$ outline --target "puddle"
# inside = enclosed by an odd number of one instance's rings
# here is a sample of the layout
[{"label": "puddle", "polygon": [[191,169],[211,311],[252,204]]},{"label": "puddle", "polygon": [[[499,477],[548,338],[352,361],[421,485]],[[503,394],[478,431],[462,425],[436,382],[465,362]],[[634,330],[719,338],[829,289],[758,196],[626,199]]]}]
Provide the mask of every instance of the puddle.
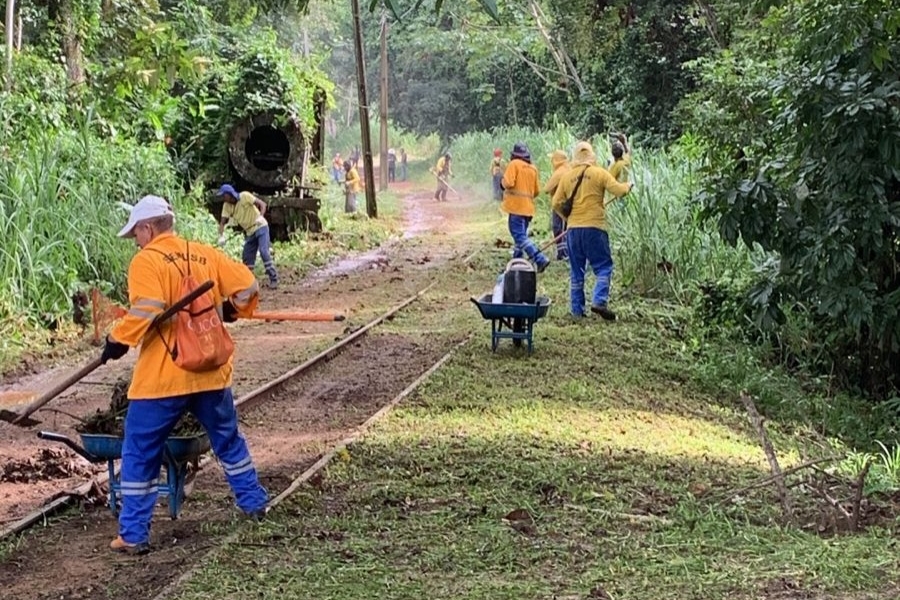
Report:
[{"label": "puddle", "polygon": [[322,268],[314,273],[312,277],[320,279],[332,277],[351,272],[389,264],[389,260],[381,249],[377,249],[361,254],[343,258]]}]

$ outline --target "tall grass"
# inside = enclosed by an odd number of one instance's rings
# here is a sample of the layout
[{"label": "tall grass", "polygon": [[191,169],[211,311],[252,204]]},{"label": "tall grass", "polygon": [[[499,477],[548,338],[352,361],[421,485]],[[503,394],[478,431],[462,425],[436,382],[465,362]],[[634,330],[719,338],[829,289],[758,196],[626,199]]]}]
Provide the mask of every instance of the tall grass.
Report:
[{"label": "tall grass", "polygon": [[0,317],[4,321],[23,318],[36,322],[51,320],[71,312],[70,297],[76,290],[98,282],[121,289],[134,247],[133,242],[120,240],[114,236],[128,216],[120,202],[134,203],[142,194],[153,193],[173,198],[180,194],[164,150],[121,140],[99,138],[85,124],[81,129],[52,132],[18,143],[10,154],[0,159]]},{"label": "tall grass", "polygon": [[[610,205],[608,212],[608,226],[618,275],[623,283],[642,294],[669,297],[681,303],[689,303],[696,292],[698,283],[705,280],[716,280],[726,275],[751,272],[754,257],[743,247],[733,248],[724,243],[712,223],[703,220],[695,198],[700,182],[695,175],[695,161],[687,150],[676,148],[670,151],[633,149],[634,164],[630,173],[636,187],[629,196]],[[568,127],[557,125],[545,131],[536,131],[525,128],[500,128],[494,131],[470,133],[456,138],[452,145],[454,171],[457,179],[468,183],[487,200],[491,197],[489,167],[494,148],[500,148],[507,160],[514,143],[521,141],[528,146],[543,184],[552,172],[548,154],[559,148],[571,156],[577,140]],[[533,223],[538,231],[549,229],[549,199],[543,194],[538,200],[538,213]],[[599,164],[604,166],[611,155],[609,140],[596,135],[591,141]]]},{"label": "tall grass", "polygon": [[635,151],[630,178],[636,185],[629,195],[611,204],[608,210],[608,218],[614,252],[625,283],[633,286],[642,294],[672,295],[681,302],[686,302],[695,294],[699,282],[714,281],[749,273],[760,256],[754,257],[743,245],[735,248],[723,242],[713,223],[701,218],[701,208],[696,199],[699,183],[693,162],[681,148],[671,150]]}]

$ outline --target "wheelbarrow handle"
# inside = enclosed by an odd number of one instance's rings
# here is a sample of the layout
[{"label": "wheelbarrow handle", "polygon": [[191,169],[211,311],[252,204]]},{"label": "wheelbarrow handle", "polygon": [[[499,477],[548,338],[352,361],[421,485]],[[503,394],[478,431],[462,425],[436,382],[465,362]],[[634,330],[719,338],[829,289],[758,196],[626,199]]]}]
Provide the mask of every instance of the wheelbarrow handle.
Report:
[{"label": "wheelbarrow handle", "polygon": [[103,460],[91,454],[84,448],[65,435],[44,431],[39,431],[37,434],[38,438],[62,443],[69,447],[78,454],[90,462],[95,463],[102,462]]},{"label": "wheelbarrow handle", "polygon": [[[18,424],[65,390],[88,375],[101,365],[101,355],[94,358],[74,373],[65,378],[35,400],[14,420],[12,424]],[[154,318],[151,327],[163,322],[171,317],[184,308],[196,299],[213,288],[214,284],[213,280],[208,280],[187,295],[176,302]]]}]

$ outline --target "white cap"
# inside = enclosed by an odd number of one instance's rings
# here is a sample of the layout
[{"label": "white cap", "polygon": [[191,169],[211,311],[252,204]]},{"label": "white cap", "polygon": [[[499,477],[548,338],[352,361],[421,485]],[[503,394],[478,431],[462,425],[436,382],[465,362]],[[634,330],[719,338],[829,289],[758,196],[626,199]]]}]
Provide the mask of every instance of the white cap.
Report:
[{"label": "white cap", "polygon": [[168,215],[175,216],[172,208],[166,200],[160,197],[151,195],[147,195],[140,199],[131,209],[129,218],[126,224],[118,233],[118,237],[134,237],[133,228],[140,222],[146,220]]}]

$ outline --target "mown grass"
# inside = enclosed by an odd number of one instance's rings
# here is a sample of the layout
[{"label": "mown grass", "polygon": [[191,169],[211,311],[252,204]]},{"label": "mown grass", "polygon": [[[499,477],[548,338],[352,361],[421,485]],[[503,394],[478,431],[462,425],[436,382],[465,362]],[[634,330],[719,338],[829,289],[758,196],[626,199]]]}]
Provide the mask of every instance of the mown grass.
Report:
[{"label": "mown grass", "polygon": [[[490,352],[489,327],[466,298],[490,287],[491,275],[507,258],[501,251],[485,251],[474,260],[474,268],[455,268],[425,301],[392,323],[392,327],[437,327],[474,337],[414,395],[328,466],[322,483],[300,489],[261,526],[244,528],[179,591],[178,598],[331,598],[613,599],[896,598],[900,579],[892,521],[853,536],[822,537],[807,529],[781,526],[779,505],[772,491],[761,486],[727,501],[729,493],[769,473],[754,434],[731,396],[714,393],[697,376],[696,358],[677,335],[678,312],[637,298],[619,300],[620,322],[572,321],[566,313],[566,275],[559,264],[543,275],[541,287],[555,302],[550,315],[535,326],[535,353],[529,356],[506,341],[495,355]],[[767,423],[784,465],[798,461],[797,421]]]}]

